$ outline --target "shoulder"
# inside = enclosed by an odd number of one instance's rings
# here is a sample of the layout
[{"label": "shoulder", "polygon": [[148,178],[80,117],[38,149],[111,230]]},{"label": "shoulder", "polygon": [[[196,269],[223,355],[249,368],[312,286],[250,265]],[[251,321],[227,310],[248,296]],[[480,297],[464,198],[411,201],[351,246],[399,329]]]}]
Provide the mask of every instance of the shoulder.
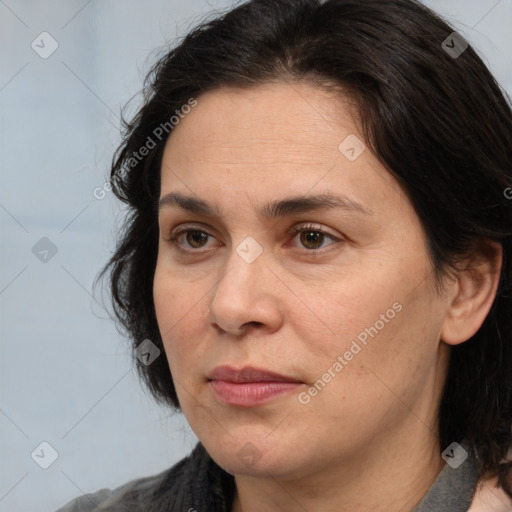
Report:
[{"label": "shoulder", "polygon": [[[125,506],[137,506],[142,507],[144,503],[143,495],[147,494],[147,491],[156,490],[161,482],[169,475],[170,469],[159,474],[143,478],[132,480],[113,490],[105,488],[99,490],[93,493],[89,493],[74,499],[55,512],[85,512],[101,510],[106,512],[112,510],[119,510],[117,507],[122,504]],[[131,510],[129,507],[125,510]],[[132,510],[138,510],[137,507]]]},{"label": "shoulder", "polygon": [[167,492],[172,492],[172,488],[180,486],[180,476],[185,473],[193,458],[197,458],[198,446],[192,453],[179,461],[172,467],[154,475],[132,480],[114,489],[103,488],[93,493],[88,493],[74,499],[55,512],[96,512],[100,510],[104,512],[119,512],[123,510],[134,512],[147,510],[149,504],[159,493],[164,487]]},{"label": "shoulder", "polygon": [[512,509],[512,499],[502,488],[497,485],[497,477],[480,482],[477,487],[471,506],[468,512],[510,512]]}]

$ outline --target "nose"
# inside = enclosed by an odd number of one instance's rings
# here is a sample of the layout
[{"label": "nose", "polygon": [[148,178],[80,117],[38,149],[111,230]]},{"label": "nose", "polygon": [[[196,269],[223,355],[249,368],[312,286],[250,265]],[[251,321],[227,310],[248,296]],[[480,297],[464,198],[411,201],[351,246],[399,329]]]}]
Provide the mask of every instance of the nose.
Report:
[{"label": "nose", "polygon": [[278,330],[282,324],[282,304],[279,297],[279,281],[274,272],[267,266],[264,252],[256,260],[248,263],[234,250],[216,285],[211,300],[209,315],[209,323],[218,330],[239,337],[251,330],[267,334]]}]

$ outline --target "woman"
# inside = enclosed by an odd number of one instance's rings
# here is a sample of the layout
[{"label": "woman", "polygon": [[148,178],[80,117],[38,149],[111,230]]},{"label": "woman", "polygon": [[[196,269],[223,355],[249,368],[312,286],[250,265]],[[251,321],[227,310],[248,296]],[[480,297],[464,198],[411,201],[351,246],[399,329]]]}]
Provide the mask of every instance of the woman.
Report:
[{"label": "woman", "polygon": [[140,375],[158,400],[182,411],[200,442],[190,455],[165,472],[79,498],[60,510],[229,511],[443,511],[508,510],[512,503],[512,463],[506,459],[512,440],[512,294],[512,113],[506,96],[472,48],[434,13],[412,0],[252,0],[197,28],[157,63],[147,82],[145,102],[130,124],[112,167],[113,190],[131,210],[115,254],[103,272],[109,272],[116,314],[132,341]]}]

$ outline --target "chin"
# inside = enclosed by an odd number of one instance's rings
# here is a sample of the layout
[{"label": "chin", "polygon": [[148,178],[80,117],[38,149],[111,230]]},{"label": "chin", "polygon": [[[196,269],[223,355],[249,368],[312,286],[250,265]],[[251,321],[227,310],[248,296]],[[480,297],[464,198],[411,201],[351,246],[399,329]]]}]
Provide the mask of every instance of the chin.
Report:
[{"label": "chin", "polygon": [[295,474],[300,464],[298,458],[299,454],[295,453],[295,457],[291,457],[290,453],[296,452],[296,446],[294,449],[276,434],[268,435],[268,429],[259,429],[249,429],[252,433],[248,435],[247,428],[245,435],[237,434],[231,435],[227,433],[222,439],[211,440],[202,442],[208,452],[219,466],[232,475],[262,476],[267,477],[271,475],[275,477]]}]

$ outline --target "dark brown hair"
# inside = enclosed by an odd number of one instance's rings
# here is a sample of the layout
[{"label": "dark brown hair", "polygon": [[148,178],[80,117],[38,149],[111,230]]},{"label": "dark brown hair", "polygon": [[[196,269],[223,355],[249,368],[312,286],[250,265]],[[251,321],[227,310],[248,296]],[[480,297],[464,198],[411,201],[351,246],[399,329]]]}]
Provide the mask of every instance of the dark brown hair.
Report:
[{"label": "dark brown hair", "polygon": [[[481,477],[498,476],[500,485],[512,496],[512,462],[503,461],[512,443],[512,199],[512,142],[512,114],[509,99],[470,45],[459,55],[448,52],[445,41],[453,48],[453,28],[426,7],[412,0],[252,0],[199,25],[157,62],[146,79],[143,104],[130,122],[125,122],[124,139],[113,160],[111,178],[115,195],[129,207],[115,253],[98,278],[108,273],[115,315],[135,347],[147,338],[164,351],[156,319],[152,291],[158,244],[157,202],[160,194],[160,165],[167,132],[172,136],[171,117],[193,98],[200,102],[200,94],[221,86],[250,87],[273,81],[307,81],[322,87],[347,91],[358,107],[366,143],[404,188],[422,223],[428,242],[427,249],[438,280],[461,258],[473,251],[485,239],[495,240],[503,246],[503,264],[497,294],[491,310],[479,331],[469,340],[452,348],[449,370],[439,413],[439,440],[442,447],[467,438],[477,450]],[[166,357],[159,357],[148,367],[136,360],[139,373],[157,400],[179,409],[179,405]],[[154,143],[145,157],[139,155],[140,148],[148,146],[148,136]],[[167,121],[165,137],[160,132]]]}]

